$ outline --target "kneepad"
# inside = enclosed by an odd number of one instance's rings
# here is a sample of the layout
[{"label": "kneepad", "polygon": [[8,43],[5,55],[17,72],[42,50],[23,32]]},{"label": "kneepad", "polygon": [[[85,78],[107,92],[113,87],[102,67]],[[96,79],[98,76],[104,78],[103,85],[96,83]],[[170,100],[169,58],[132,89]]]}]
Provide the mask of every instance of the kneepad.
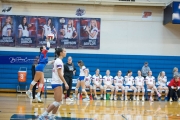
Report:
[{"label": "kneepad", "polygon": [[54,100],[53,105],[56,107],[60,106],[60,102],[55,101]]},{"label": "kneepad", "polygon": [[31,83],[33,85],[35,85],[37,82],[33,80]]},{"label": "kneepad", "polygon": [[75,91],[78,91],[79,88],[75,88]]},{"label": "kneepad", "polygon": [[39,87],[42,88],[43,86],[42,82],[41,84],[40,82]]},{"label": "kneepad", "polygon": [[85,89],[82,89],[82,92],[85,92]]}]

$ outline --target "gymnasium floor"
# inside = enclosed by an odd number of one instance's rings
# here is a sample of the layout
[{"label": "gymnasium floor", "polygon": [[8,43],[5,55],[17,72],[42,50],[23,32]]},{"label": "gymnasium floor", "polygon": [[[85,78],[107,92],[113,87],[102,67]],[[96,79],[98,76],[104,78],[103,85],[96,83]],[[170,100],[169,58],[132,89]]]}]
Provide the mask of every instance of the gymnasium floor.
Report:
[{"label": "gymnasium floor", "polygon": [[[134,101],[115,101],[105,100],[107,101],[101,100],[93,100],[95,101],[85,102],[81,101],[71,102],[73,103],[63,101],[63,105],[59,108],[57,115],[58,119],[56,120],[180,120],[180,103],[176,102],[171,103],[169,102],[147,102],[149,101],[144,102],[138,101],[140,102]],[[48,99],[44,99],[44,103],[31,103],[30,99],[29,99],[24,95],[26,94],[6,93],[0,93],[0,120],[36,120],[38,114],[41,114],[48,105],[50,103],[53,101],[53,95],[48,95]]]}]

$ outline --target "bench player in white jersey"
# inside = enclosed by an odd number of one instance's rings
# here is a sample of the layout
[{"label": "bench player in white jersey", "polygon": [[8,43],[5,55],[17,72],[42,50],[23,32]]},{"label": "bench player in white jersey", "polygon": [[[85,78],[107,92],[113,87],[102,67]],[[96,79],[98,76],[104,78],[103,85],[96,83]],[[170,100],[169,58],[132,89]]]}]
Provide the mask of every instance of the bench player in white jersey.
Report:
[{"label": "bench player in white jersey", "polygon": [[158,94],[159,98],[161,95],[158,91],[155,85],[155,78],[156,77],[152,76],[152,71],[150,71],[149,70],[148,75],[145,79],[147,86],[148,89],[151,89],[150,101],[153,101],[153,95],[154,91]]},{"label": "bench player in white jersey", "polygon": [[119,89],[121,89],[122,93],[122,97],[119,99],[124,100],[123,96],[124,98],[124,89],[125,89],[123,85],[124,81],[124,78],[120,75],[122,75],[122,72],[120,70],[117,72],[117,76],[114,77],[115,91],[114,100],[117,100],[117,94]]},{"label": "bench player in white jersey", "polygon": [[55,28],[52,23],[52,19],[50,17],[47,22],[48,23],[43,26],[42,39],[46,39],[46,37],[50,34],[54,34],[54,38],[57,38],[57,33]]},{"label": "bench player in white jersey", "polygon": [[114,77],[110,76],[110,70],[106,70],[106,76],[103,77],[104,89],[104,100],[106,100],[106,89],[109,88],[111,89],[111,95],[110,99],[112,100],[113,99],[114,87],[112,84],[113,84],[113,78]]},{"label": "bench player in white jersey", "polygon": [[86,69],[87,73],[87,76],[85,76],[85,84],[86,88],[89,88],[91,97],[92,97],[92,91],[93,87],[91,83],[92,83],[92,77],[89,73],[89,69]]},{"label": "bench player in white jersey", "polygon": [[93,19],[92,21],[91,19],[90,27],[86,27],[86,31],[87,31],[89,35],[89,39],[97,39],[98,31],[97,25],[97,21]]},{"label": "bench player in white jersey", "polygon": [[12,30],[12,20],[11,16],[8,16],[6,19],[5,23],[2,27],[2,36],[11,36]]},{"label": "bench player in white jersey", "polygon": [[75,27],[74,29],[73,20],[69,19],[71,20],[68,20],[68,24],[63,26],[63,30],[62,28],[60,31],[64,37],[64,38],[71,39],[75,39],[77,37],[77,33]]},{"label": "bench player in white jersey", "polygon": [[138,70],[138,75],[139,76],[135,77],[135,82],[138,93],[137,94],[137,101],[139,101],[139,96],[141,90],[142,92],[142,101],[144,101],[144,95],[145,91],[144,84],[144,76],[143,78],[140,70]]},{"label": "bench player in white jersey", "polygon": [[90,100],[89,96],[88,96],[86,91],[85,88],[86,87],[85,84],[85,76],[88,76],[87,70],[85,66],[84,65],[83,61],[81,60],[78,61],[78,65],[80,68],[80,73],[79,78],[77,82],[77,84],[75,90],[76,98],[75,98],[77,101],[78,97],[78,90],[81,85],[82,89],[82,93],[84,93],[86,97],[87,98],[82,99],[85,101],[89,101]]},{"label": "bench player in white jersey", "polygon": [[102,80],[102,76],[100,75],[100,71],[101,70],[97,69],[96,69],[95,73],[96,71],[95,76],[94,74],[92,78],[93,82],[93,87],[94,91],[95,99],[97,99],[96,89],[99,88],[100,90],[100,94],[101,94],[100,96],[102,99],[103,95],[103,91]]},{"label": "bench player in white jersey", "polygon": [[[161,72],[160,72],[158,77],[158,81],[159,87],[158,85],[158,90],[160,93],[161,94],[164,89],[165,93],[165,101],[166,101],[169,99],[167,98],[169,90],[166,84],[167,82],[167,77],[165,76],[165,72],[163,71]],[[160,100],[161,100],[160,96],[159,99]]]},{"label": "bench player in white jersey", "polygon": [[27,19],[24,15],[24,17],[22,17],[22,19],[21,23],[18,28],[19,32],[19,38],[24,37],[29,37],[29,33],[28,28],[31,27],[31,26],[32,25],[27,23]]},{"label": "bench player in white jersey", "polygon": [[[57,48],[56,51],[57,56],[58,54],[58,58],[55,60],[54,65],[52,72],[52,80],[51,82],[52,88],[54,91],[54,97],[55,101],[51,104],[48,107],[43,114],[39,116],[39,120],[44,120],[48,118],[49,119],[55,119],[55,118],[54,114],[55,115],[58,109],[61,104],[62,98],[62,85],[64,82],[66,89],[69,89],[69,87],[65,80],[63,76],[64,74],[64,66],[62,60],[65,56],[66,58],[66,50],[63,48]],[[52,110],[52,116],[48,116],[48,115]]]},{"label": "bench player in white jersey", "polygon": [[125,100],[128,100],[127,95],[128,90],[131,89],[135,92],[134,93],[133,100],[136,100],[136,94],[137,90],[135,86],[134,85],[134,77],[132,75],[132,71],[130,70],[128,70],[127,74],[128,75],[124,77],[125,81]]}]

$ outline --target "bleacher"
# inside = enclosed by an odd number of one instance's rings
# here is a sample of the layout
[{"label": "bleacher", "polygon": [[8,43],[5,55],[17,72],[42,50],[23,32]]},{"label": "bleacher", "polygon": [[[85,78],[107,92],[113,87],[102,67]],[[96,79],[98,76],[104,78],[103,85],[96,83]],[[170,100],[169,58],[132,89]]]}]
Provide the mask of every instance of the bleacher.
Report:
[{"label": "bleacher", "polygon": [[[121,70],[123,74],[124,77],[129,69],[133,71],[133,77],[137,76],[137,70],[141,69],[145,61],[148,61],[150,67],[153,72],[153,75],[156,79],[160,71],[164,70],[168,79],[168,82],[172,77],[172,71],[174,67],[180,67],[180,57],[176,56],[156,56],[136,55],[121,55],[111,54],[113,55],[105,54],[94,54],[68,53],[66,58],[63,59],[64,63],[67,61],[67,56],[72,56],[74,64],[77,69],[76,75],[74,77],[75,80],[78,77],[79,73],[79,69],[77,65],[77,61],[79,60],[83,60],[86,66],[90,71],[91,76],[95,73],[95,69],[98,68],[100,69],[100,73],[103,77],[105,74],[105,72],[108,68],[111,72],[111,76],[115,76],[118,70]],[[18,78],[17,74],[20,67],[27,67],[27,81],[25,84],[29,85],[32,80],[31,71],[31,65],[33,64],[0,64],[0,91],[3,91],[7,90],[12,91],[16,91],[18,83]],[[20,55],[25,56],[36,56],[40,53],[36,52],[16,52],[0,51],[0,56],[16,56]],[[45,73],[45,78],[49,78],[51,75],[51,70],[52,66],[50,65],[46,66]],[[49,53],[48,56],[52,59],[53,59],[54,53]],[[73,89],[75,86],[75,84],[73,84]]]}]

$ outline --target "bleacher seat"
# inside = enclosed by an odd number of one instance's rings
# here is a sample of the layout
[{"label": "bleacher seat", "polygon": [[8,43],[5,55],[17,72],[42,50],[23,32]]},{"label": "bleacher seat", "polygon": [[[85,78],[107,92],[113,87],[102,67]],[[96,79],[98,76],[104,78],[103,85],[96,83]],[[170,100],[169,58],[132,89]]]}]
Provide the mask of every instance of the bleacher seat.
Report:
[{"label": "bleacher seat", "polygon": [[[72,53],[68,53],[66,58],[62,59],[65,64],[68,56],[72,56],[73,60],[73,62],[77,70],[76,75],[75,73],[74,79],[77,79],[79,74],[79,68],[77,65],[78,60],[83,60],[86,66],[90,71],[91,76],[95,73],[95,69],[98,68],[100,69],[100,73],[103,77],[105,74],[105,72],[108,68],[111,72],[111,76],[115,76],[118,70],[122,70],[122,75],[125,76],[128,70],[132,70],[133,72],[133,77],[137,76],[137,70],[141,70],[142,67],[145,61],[147,61],[153,73],[153,75],[156,79],[157,81],[157,77],[160,71],[165,71],[167,76],[168,80],[172,79],[172,71],[174,67],[176,67],[180,68],[180,57],[178,56],[158,56],[138,55],[123,55],[111,54],[113,55],[105,54],[90,54]],[[16,89],[18,83],[17,74],[20,67],[27,67],[27,79],[26,84],[30,84],[32,80],[31,71],[31,65],[33,64],[1,64],[0,67],[0,89]],[[34,57],[39,55],[39,52],[24,52],[0,51],[0,56],[34,56]],[[53,66],[47,65],[45,71],[45,78],[51,78],[51,74]],[[54,53],[48,53],[48,55],[51,60],[54,59]],[[74,82],[73,84],[73,88],[74,90],[76,84]]]}]

